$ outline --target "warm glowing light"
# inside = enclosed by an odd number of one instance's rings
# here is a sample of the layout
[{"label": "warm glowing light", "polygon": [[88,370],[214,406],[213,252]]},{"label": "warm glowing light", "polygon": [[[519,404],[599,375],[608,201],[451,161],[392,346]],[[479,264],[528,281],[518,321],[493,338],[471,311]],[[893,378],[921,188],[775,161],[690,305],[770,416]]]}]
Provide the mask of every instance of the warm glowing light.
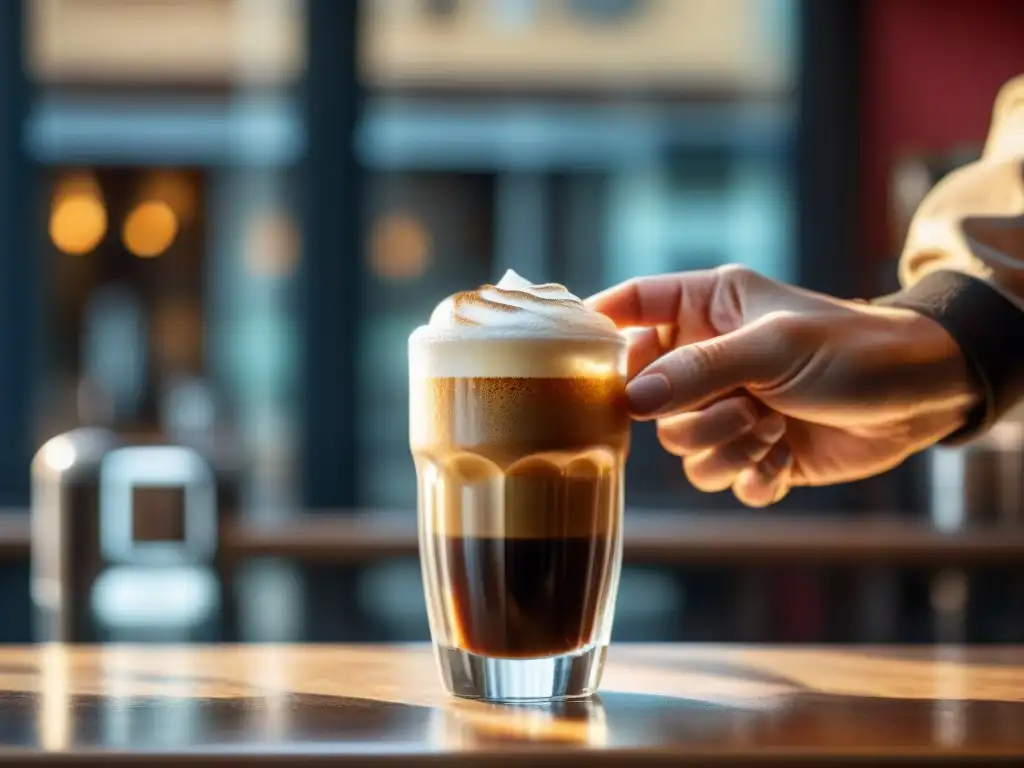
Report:
[{"label": "warm glowing light", "polygon": [[379,276],[391,279],[407,279],[417,277],[429,266],[431,255],[431,241],[429,232],[419,220],[411,216],[402,214],[393,214],[381,218],[376,223],[372,231],[369,258],[371,267]]},{"label": "warm glowing light", "polygon": [[149,200],[139,204],[128,216],[125,221],[122,233],[122,240],[126,248],[135,255],[141,258],[151,258],[159,256],[169,248],[177,234],[178,228],[178,219],[171,207],[166,202]]},{"label": "warm glowing light", "polygon": [[50,238],[56,247],[63,252],[72,255],[81,255],[91,252],[99,245],[107,231],[107,215],[102,203],[94,194],[79,192],[60,197],[52,208],[49,225]]}]

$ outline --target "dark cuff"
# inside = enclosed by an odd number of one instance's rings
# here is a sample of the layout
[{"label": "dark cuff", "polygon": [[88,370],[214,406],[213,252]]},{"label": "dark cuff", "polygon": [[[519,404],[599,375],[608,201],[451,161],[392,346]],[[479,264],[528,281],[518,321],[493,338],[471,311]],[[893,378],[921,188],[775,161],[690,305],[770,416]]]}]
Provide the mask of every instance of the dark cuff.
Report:
[{"label": "dark cuff", "polygon": [[984,281],[959,272],[942,270],[927,274],[911,287],[873,302],[882,305],[900,307],[916,311],[938,322],[955,340],[967,360],[976,385],[984,395],[984,401],[970,413],[964,426],[942,442],[949,444],[958,444],[973,438],[993,424],[1024,396],[1024,312],[998,291]]}]

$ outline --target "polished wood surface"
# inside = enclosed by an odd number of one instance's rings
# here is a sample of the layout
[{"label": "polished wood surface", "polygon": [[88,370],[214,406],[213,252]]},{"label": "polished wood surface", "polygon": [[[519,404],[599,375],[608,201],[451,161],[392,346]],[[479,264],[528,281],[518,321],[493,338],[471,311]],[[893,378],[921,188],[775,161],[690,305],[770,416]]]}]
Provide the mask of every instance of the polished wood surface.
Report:
[{"label": "polished wood surface", "polygon": [[[624,555],[627,562],[669,565],[725,565],[815,564],[852,566],[880,564],[929,567],[984,565],[1017,565],[1024,561],[1024,526],[979,526],[946,533],[925,522],[877,514],[840,517],[826,514],[785,514],[768,511],[728,513],[691,513],[628,511],[624,532]],[[301,562],[361,564],[385,558],[417,557],[416,521],[412,512],[335,512],[331,514],[300,514],[278,524],[237,523],[230,526],[221,545],[227,558],[237,561],[263,557],[279,557]],[[29,559],[30,531],[28,512],[0,512],[0,561]]]},{"label": "polished wood surface", "polygon": [[453,699],[442,692],[428,647],[294,646],[253,645],[218,647],[64,647],[12,648],[0,652],[0,765],[35,760],[45,763],[162,765],[291,764],[297,760],[356,765],[502,764],[619,765],[699,764],[719,760],[764,765],[842,757],[872,761],[884,756],[931,765],[940,758],[970,764],[1024,757],[1024,648],[773,648],[654,645],[613,647],[601,695],[589,701],[553,705],[505,706]]}]

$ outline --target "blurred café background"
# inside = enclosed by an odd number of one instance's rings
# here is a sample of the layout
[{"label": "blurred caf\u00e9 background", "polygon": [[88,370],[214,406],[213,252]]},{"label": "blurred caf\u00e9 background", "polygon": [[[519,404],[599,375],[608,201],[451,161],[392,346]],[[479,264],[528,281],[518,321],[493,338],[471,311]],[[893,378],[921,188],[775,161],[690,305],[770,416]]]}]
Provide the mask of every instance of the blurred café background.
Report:
[{"label": "blurred caf\u00e9 background", "polygon": [[[0,597],[0,640],[409,641],[428,637],[415,548],[415,476],[407,445],[406,337],[442,296],[516,270],[535,281],[556,280],[582,296],[633,275],[744,263],[771,276],[844,296],[868,297],[892,290],[907,217],[935,180],[979,152],[998,85],[1024,69],[1024,4],[1011,0],[329,0],[6,0],[0,4]],[[1019,435],[1010,423],[994,441],[960,451],[931,451],[884,477],[840,488],[798,492],[772,511],[743,512],[730,494],[696,494],[645,424],[638,428],[628,472],[626,560],[614,636],[621,640],[796,642],[1024,642],[1024,532]],[[172,449],[143,456],[153,487],[134,494],[120,517],[97,501],[105,439],[131,434]],[[203,507],[168,480],[198,454],[208,463],[217,502]],[[30,561],[66,558],[60,590],[30,577]],[[60,507],[65,518],[30,518],[31,504]],[[55,600],[80,619],[48,622]]]}]

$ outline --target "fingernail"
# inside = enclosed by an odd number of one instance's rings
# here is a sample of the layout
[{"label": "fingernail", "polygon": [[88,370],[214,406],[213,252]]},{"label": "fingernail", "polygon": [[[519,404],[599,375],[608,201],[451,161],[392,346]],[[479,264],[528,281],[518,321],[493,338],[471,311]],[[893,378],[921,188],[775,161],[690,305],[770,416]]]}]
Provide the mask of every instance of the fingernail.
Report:
[{"label": "fingernail", "polygon": [[758,439],[770,444],[777,442],[784,435],[786,426],[785,419],[781,414],[776,413],[772,413],[759,421],[753,428],[752,432]]},{"label": "fingernail", "polygon": [[630,407],[635,413],[648,413],[654,411],[663,406],[669,401],[672,395],[672,388],[667,378],[661,374],[648,374],[635,379],[627,385],[626,392]]}]

